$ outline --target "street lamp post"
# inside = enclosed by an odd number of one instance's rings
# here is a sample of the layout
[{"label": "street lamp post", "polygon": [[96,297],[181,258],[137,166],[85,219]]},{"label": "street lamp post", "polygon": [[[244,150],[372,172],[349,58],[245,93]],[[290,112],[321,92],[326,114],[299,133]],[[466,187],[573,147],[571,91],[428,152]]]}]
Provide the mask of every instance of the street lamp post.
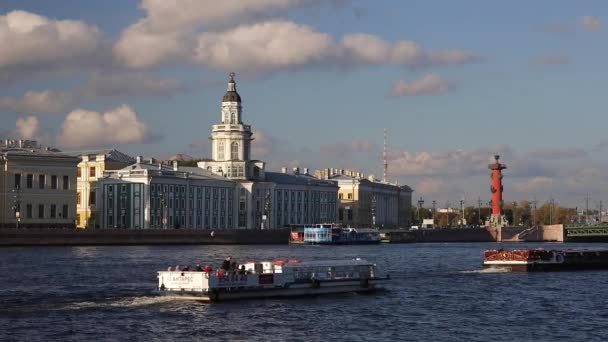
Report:
[{"label": "street lamp post", "polygon": [[267,224],[269,220],[270,210],[271,212],[271,205],[270,192],[271,191],[267,190],[265,195],[264,202],[264,214],[262,217],[262,229],[268,229]]},{"label": "street lamp post", "polygon": [[585,210],[585,224],[587,225],[589,221],[589,202],[590,198],[588,194],[585,198],[585,205],[586,203]]},{"label": "street lamp post", "polygon": [[18,185],[12,190],[13,194],[13,208],[15,216],[15,220],[16,228],[17,230],[19,228],[20,216],[20,211],[21,197],[20,188]]},{"label": "street lamp post", "polygon": [[460,225],[463,226],[464,226],[465,222],[464,217],[464,205],[465,201],[463,197],[460,201],[461,220]]},{"label": "street lamp post", "polygon": [[375,229],[376,221],[376,196],[374,193],[372,196],[371,208],[372,220],[372,227],[374,227]]},{"label": "street lamp post", "polygon": [[479,196],[478,199],[478,224],[480,227],[482,222],[481,219],[481,204],[482,202]]},{"label": "street lamp post", "polygon": [[450,211],[450,203],[448,200],[446,203],[446,223],[447,227],[450,227],[450,215],[449,217]]},{"label": "street lamp post", "polygon": [[535,199],[532,203],[533,204],[532,209],[532,226],[535,226],[536,224],[535,216],[536,212],[536,208],[537,202]]},{"label": "street lamp post", "polygon": [[552,198],[551,197],[550,204],[550,225],[554,224],[553,223],[554,216],[554,212],[555,200]]},{"label": "street lamp post", "polygon": [[417,214],[418,218],[418,224],[420,227],[422,220],[421,222],[420,212],[422,208],[423,203],[424,205],[424,201],[421,196],[420,198],[417,203],[418,203],[418,210]]},{"label": "street lamp post", "polygon": [[433,211],[432,215],[433,221],[433,227],[435,227],[436,210],[436,201],[434,200],[432,201]]},{"label": "street lamp post", "polygon": [[167,207],[166,198],[166,194],[165,192],[161,192],[160,194],[161,204],[161,222],[163,229],[167,229],[167,213],[166,211]]}]

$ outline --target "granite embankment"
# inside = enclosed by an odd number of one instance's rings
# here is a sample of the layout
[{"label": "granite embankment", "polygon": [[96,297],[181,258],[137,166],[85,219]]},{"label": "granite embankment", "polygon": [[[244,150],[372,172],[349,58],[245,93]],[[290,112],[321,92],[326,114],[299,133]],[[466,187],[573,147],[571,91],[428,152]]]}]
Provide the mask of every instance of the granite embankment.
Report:
[{"label": "granite embankment", "polygon": [[410,242],[565,242],[563,225],[544,225],[546,226],[522,227],[504,227],[500,229],[487,227],[453,228],[415,230],[407,232],[411,235]]},{"label": "granite embankment", "polygon": [[[215,230],[212,235],[210,230],[173,229],[165,230],[147,229],[143,230],[99,229],[18,229],[2,228],[0,232],[0,246],[39,246],[62,245],[151,245],[176,244],[287,244],[289,240],[289,229],[265,230]],[[520,227],[506,227],[499,230],[495,228],[455,228],[410,230],[393,230],[381,231],[381,235],[385,241],[396,243],[427,242],[512,242],[553,241],[560,242],[564,241],[563,225],[555,225],[526,228]]]},{"label": "granite embankment", "polygon": [[138,230],[92,229],[83,230],[79,229],[0,229],[0,246],[39,246],[62,245],[151,245],[174,244],[288,244],[289,230],[215,230],[212,235],[210,230],[174,229],[166,230],[156,230],[152,229]]}]

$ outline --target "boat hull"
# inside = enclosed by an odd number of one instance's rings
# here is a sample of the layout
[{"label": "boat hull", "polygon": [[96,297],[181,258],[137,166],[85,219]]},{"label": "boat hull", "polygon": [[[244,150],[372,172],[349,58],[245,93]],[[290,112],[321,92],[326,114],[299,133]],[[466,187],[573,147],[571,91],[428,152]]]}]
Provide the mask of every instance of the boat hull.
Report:
[{"label": "boat hull", "polygon": [[[483,264],[483,269],[498,269],[517,272],[569,271],[602,270],[608,270],[608,251],[600,250],[576,250],[554,251],[532,250],[528,251],[510,251],[502,252],[503,258],[496,258],[496,251],[490,251],[490,255],[486,254],[486,259]],[[535,258],[534,256],[540,254],[547,256],[542,258]]]},{"label": "boat hull", "polygon": [[310,285],[300,286],[294,285],[286,288],[244,289],[220,289],[219,291],[205,292],[171,291],[172,290],[157,291],[160,295],[204,302],[215,302],[246,299],[297,297],[337,294],[344,293],[361,293],[372,292],[380,289],[377,284],[378,280],[369,280],[367,281],[353,281],[341,284],[328,284],[320,283],[316,285]]},{"label": "boat hull", "polygon": [[498,265],[492,264],[488,265],[484,264],[483,269],[499,269],[517,272],[533,272],[556,271],[574,271],[597,270],[608,270],[608,263],[579,264],[565,262],[561,264],[537,263],[525,264],[504,264]]}]

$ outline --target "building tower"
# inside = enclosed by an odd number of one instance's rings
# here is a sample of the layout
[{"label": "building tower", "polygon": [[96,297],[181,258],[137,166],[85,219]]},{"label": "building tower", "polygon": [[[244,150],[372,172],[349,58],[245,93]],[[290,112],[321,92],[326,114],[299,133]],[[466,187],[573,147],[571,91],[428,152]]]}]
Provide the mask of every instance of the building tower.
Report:
[{"label": "building tower", "polygon": [[226,92],[222,99],[221,108],[221,123],[212,125],[212,131],[211,135],[212,145],[212,159],[199,162],[198,166],[206,169],[216,174],[232,179],[258,179],[264,177],[264,162],[251,161],[251,141],[253,140],[251,126],[243,123],[241,98],[236,89],[235,73],[231,72]]},{"label": "building tower", "polygon": [[507,222],[502,214],[503,199],[502,198],[503,189],[502,180],[502,170],[507,168],[505,164],[501,164],[499,161],[500,156],[495,154],[495,162],[488,165],[488,169],[492,170],[491,176],[492,182],[491,181],[492,203],[492,213],[490,221],[490,225],[495,225],[501,226]]}]

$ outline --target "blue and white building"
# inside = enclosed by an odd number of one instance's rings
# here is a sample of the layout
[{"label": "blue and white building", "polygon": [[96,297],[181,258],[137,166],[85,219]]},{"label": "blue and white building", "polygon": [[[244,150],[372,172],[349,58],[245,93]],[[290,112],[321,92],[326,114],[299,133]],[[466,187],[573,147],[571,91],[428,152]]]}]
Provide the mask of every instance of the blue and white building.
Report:
[{"label": "blue and white building", "polygon": [[236,89],[235,74],[231,74],[227,91],[222,100],[220,123],[212,126],[211,138],[212,144],[212,158],[198,162],[198,167],[180,167],[176,161],[171,165],[157,163],[152,160],[145,161],[139,156],[136,163],[120,170],[105,172],[98,193],[103,204],[102,228],[127,228],[144,229],[148,228],[243,229],[269,229],[309,224],[335,222],[338,211],[338,186],[335,181],[316,179],[305,168],[302,173],[298,167],[289,174],[285,168],[280,172],[266,172],[265,162],[251,158],[251,146],[255,138],[250,125],[243,123],[241,98]]}]

